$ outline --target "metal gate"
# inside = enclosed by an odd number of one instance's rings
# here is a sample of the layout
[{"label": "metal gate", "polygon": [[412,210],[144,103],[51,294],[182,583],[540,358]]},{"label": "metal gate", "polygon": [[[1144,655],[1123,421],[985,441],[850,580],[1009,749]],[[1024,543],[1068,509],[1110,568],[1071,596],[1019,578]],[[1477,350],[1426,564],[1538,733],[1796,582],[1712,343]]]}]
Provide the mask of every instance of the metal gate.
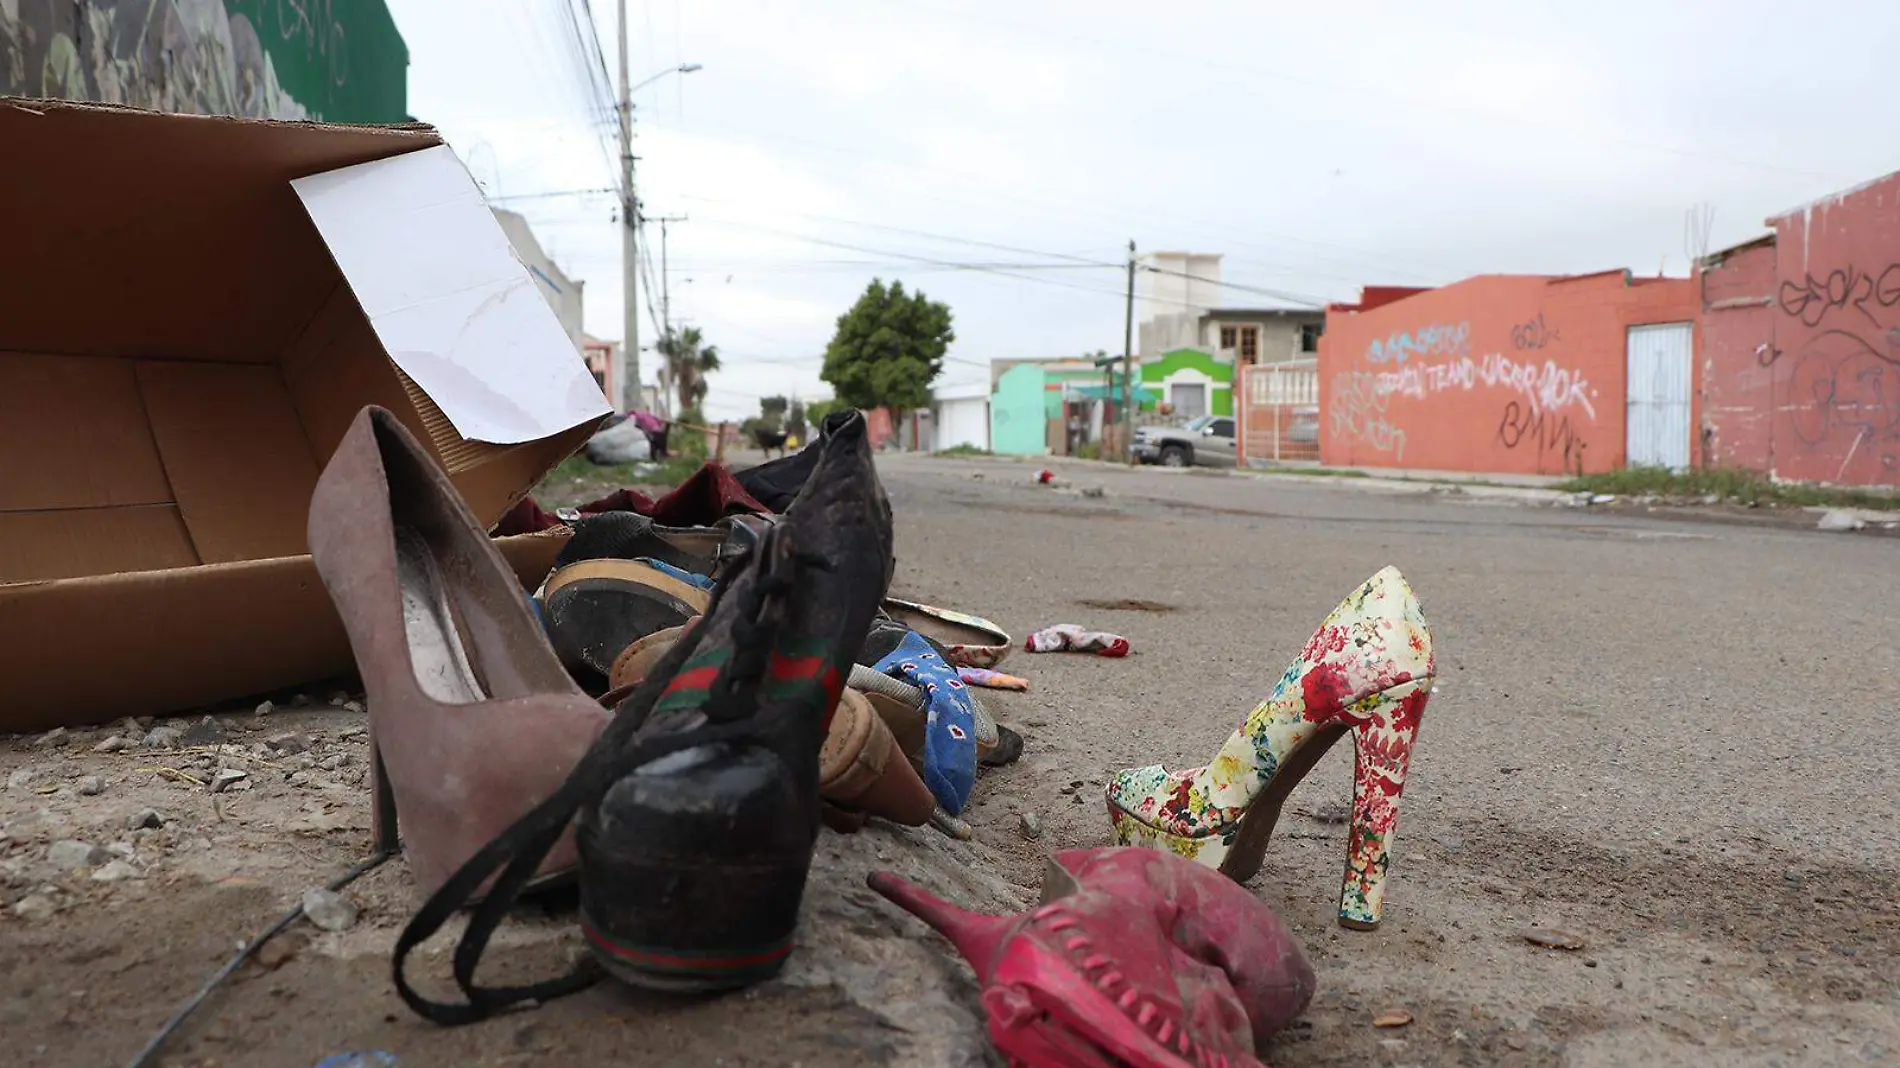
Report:
[{"label": "metal gate", "polygon": [[1627,343],[1627,389],[1626,453],[1628,466],[1658,466],[1681,472],[1689,466],[1692,435],[1690,416],[1693,323],[1671,323],[1629,328]]},{"label": "metal gate", "polygon": [[1278,364],[1244,365],[1240,366],[1238,463],[1245,467],[1251,462],[1317,462],[1319,458],[1318,432],[1319,416],[1317,361],[1301,360]]}]

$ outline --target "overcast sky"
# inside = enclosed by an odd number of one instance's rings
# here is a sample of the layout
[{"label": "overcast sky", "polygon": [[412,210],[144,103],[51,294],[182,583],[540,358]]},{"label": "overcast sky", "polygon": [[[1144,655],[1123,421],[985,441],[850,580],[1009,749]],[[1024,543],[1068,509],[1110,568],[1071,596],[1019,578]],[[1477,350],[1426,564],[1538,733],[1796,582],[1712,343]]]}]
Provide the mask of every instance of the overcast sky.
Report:
[{"label": "overcast sky", "polygon": [[[1131,0],[629,0],[633,80],[691,61],[704,70],[662,78],[636,96],[640,194],[648,215],[689,215],[669,230],[672,313],[719,346],[728,368],[712,380],[711,415],[752,415],[760,394],[828,395],[816,372],[835,321],[872,277],[900,278],[953,308],[958,336],[939,386],[984,379],[988,360],[1121,350],[1123,275],[1075,261],[1119,262],[1127,245],[1224,253],[1224,281],[1315,298],[1349,298],[1365,283],[1441,283],[1479,272],[1686,271],[1684,215],[1696,204],[1714,208],[1712,248],[1753,237],[1765,216],[1900,167],[1890,83],[1900,3],[1858,0],[1804,9],[1754,0],[1485,0],[1326,4],[1231,0],[1167,5]],[[586,328],[599,337],[621,337],[620,249],[611,194],[564,195],[611,184],[611,116],[601,123],[564,25],[569,0],[388,0],[411,53],[410,112],[440,128],[494,197],[526,215],[556,262],[586,283]],[[590,0],[610,71],[618,39],[613,0]],[[1231,290],[1229,305],[1270,304],[1255,292]],[[988,264],[1010,276],[942,265]]]}]

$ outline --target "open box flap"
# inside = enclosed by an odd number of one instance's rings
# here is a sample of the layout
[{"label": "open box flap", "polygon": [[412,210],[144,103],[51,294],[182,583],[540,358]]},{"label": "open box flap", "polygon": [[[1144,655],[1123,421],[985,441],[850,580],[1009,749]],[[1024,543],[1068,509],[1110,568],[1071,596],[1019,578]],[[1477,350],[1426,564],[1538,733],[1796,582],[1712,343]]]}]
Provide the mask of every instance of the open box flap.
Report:
[{"label": "open box flap", "polygon": [[513,250],[465,167],[448,147],[442,146],[303,178],[292,184],[391,360],[433,400],[463,439],[506,445],[545,438],[610,413],[603,394]]}]

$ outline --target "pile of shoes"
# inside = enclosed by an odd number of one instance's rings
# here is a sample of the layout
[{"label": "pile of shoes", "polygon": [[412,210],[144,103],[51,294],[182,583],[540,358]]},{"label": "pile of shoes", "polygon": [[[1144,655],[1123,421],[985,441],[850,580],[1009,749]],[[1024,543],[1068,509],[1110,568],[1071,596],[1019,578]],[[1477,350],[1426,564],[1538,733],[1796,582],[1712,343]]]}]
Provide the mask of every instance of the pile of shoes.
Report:
[{"label": "pile of shoes", "polygon": [[[876,475],[862,413],[833,413],[807,449],[735,476],[709,466],[684,490],[719,512],[706,523],[663,525],[655,509],[595,508],[577,521],[555,568],[528,597],[430,456],[388,411],[364,408],[323,473],[311,505],[310,547],[346,627],[371,705],[375,841],[380,852],[401,848],[426,899],[396,943],[398,993],[422,1017],[452,1025],[580,989],[605,974],[647,989],[688,992],[736,989],[777,975],[789,955],[821,824],[848,833],[874,816],[909,826],[955,825],[982,767],[1015,761],[1024,745],[971,691],[1013,647],[1001,629],[980,618],[888,596],[893,567],[891,510]],[[964,913],[891,875],[872,876],[872,887],[947,935],[977,970],[993,1041],[1016,1063],[1028,1065],[1251,1065],[1259,1042],[1302,1012],[1315,989],[1311,964],[1273,912],[1238,884],[1256,872],[1284,795],[1337,737],[1352,736],[1360,761],[1341,924],[1369,928],[1379,923],[1396,802],[1434,671],[1428,630],[1404,578],[1387,568],[1347,599],[1207,768],[1170,773],[1158,765],[1121,772],[1106,796],[1117,847],[1055,854],[1040,907],[1021,917],[991,919]],[[482,987],[474,971],[509,906],[529,889],[574,879],[589,956],[569,976],[521,986]],[[414,990],[403,967],[410,951],[472,907],[453,962],[462,1002],[435,1001]],[[530,503],[514,519],[532,526],[547,517]]]},{"label": "pile of shoes", "polygon": [[820,822],[849,831],[874,816],[917,827],[964,807],[980,763],[1004,763],[1021,753],[1022,738],[1000,726],[956,675],[959,663],[994,663],[1011,642],[990,623],[887,596],[892,571],[891,518],[857,412],[836,414],[807,450],[762,469],[782,510],[727,515],[702,528],[666,527],[631,511],[605,511],[577,522],[554,571],[528,599],[429,456],[387,411],[364,409],[322,476],[312,504],[310,540],[319,571],[345,622],[372,708],[374,822],[379,849],[402,848],[427,901],[403,936],[398,961],[459,909],[477,903],[455,970],[467,1004],[431,1003],[397,975],[404,997],[424,1015],[451,1023],[588,982],[586,974],[518,990],[489,991],[473,983],[474,963],[509,903],[525,891],[565,877],[579,879],[582,926],[599,966],[630,983],[673,991],[736,987],[776,974],[787,956]]}]

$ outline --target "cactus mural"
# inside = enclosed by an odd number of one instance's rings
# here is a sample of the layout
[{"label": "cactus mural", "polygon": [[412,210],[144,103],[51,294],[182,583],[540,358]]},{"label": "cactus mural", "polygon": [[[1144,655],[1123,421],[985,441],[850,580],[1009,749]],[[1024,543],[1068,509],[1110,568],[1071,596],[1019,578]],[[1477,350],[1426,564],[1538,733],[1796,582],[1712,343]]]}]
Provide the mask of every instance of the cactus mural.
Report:
[{"label": "cactus mural", "polygon": [[406,122],[407,49],[382,0],[0,0],[0,95],[92,100],[176,112],[371,123]]}]

